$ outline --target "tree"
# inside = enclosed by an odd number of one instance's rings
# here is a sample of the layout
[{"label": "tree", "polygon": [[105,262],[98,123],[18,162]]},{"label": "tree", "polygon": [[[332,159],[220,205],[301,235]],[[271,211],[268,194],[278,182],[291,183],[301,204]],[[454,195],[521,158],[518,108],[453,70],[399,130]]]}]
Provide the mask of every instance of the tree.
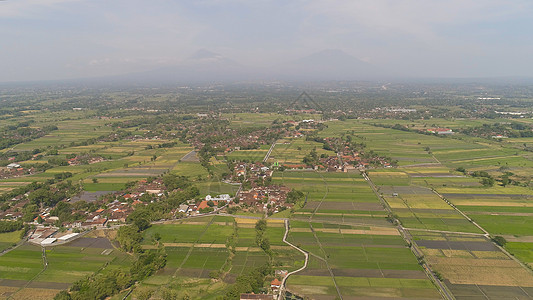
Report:
[{"label": "tree", "polygon": [[318,164],[319,160],[318,155],[316,151],[316,149],[312,149],[309,154],[304,157],[302,161],[305,164],[309,166],[313,166]]},{"label": "tree", "polygon": [[286,202],[291,203],[295,203],[299,200],[300,200],[304,197],[304,193],[300,191],[296,190],[291,190],[287,195],[287,197]]},{"label": "tree", "polygon": [[38,206],[34,204],[29,204],[25,206],[22,211],[23,215],[22,220],[25,222],[32,222],[37,215],[38,210]]},{"label": "tree", "polygon": [[504,187],[510,183],[510,181],[509,177],[505,176],[503,176],[502,179],[502,186],[504,186]]},{"label": "tree", "polygon": [[150,299],[152,295],[154,292],[154,290],[146,288],[142,288],[138,289],[136,294],[137,298],[137,299],[142,300],[146,300]]},{"label": "tree", "polygon": [[121,226],[118,231],[117,236],[117,240],[120,244],[122,248],[127,252],[132,252],[136,251],[140,249],[140,241],[142,240],[142,236],[139,232],[137,227],[133,225],[127,226]]},{"label": "tree", "polygon": [[18,221],[14,222],[10,221],[0,221],[0,233],[17,231],[18,230],[22,229],[24,225],[23,225],[22,221]]},{"label": "tree", "polygon": [[258,220],[255,225],[255,229],[258,231],[260,231],[264,232],[266,230],[267,226],[267,224],[266,220],[262,219],[260,220]]},{"label": "tree", "polygon": [[177,292],[173,290],[168,288],[164,288],[161,293],[161,298],[162,296],[163,300],[177,300],[178,298]]},{"label": "tree", "polygon": [[177,189],[184,189],[190,187],[192,183],[190,181],[187,177],[174,174],[167,174],[163,176],[163,182],[170,192],[171,191]]},{"label": "tree", "polygon": [[150,227],[151,225],[149,221],[145,218],[139,217],[140,218],[136,218],[133,223],[134,223],[135,227],[136,225],[138,229],[140,231],[142,231]]},{"label": "tree", "polygon": [[481,181],[482,185],[486,186],[487,187],[491,187],[493,186],[495,181],[494,178],[490,177],[483,177]]},{"label": "tree", "polygon": [[495,236],[490,239],[497,244],[502,247],[504,247],[506,243],[507,242],[505,238],[501,236]]},{"label": "tree", "polygon": [[65,290],[61,290],[54,298],[54,300],[71,300],[72,298],[70,294]]}]

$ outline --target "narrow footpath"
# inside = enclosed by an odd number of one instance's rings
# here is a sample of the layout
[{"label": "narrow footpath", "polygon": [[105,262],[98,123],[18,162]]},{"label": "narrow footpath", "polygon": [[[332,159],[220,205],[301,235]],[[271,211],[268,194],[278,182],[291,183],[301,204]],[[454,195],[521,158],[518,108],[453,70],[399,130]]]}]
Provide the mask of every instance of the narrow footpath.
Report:
[{"label": "narrow footpath", "polygon": [[309,258],[309,254],[305,251],[297,247],[291,243],[287,241],[287,237],[289,232],[290,227],[289,222],[288,220],[285,220],[285,233],[283,238],[283,242],[302,253],[305,257],[305,261],[303,266],[302,267],[287,274],[282,280],[278,296],[278,300],[281,300],[285,287],[286,281],[288,277],[303,270],[307,267]]}]

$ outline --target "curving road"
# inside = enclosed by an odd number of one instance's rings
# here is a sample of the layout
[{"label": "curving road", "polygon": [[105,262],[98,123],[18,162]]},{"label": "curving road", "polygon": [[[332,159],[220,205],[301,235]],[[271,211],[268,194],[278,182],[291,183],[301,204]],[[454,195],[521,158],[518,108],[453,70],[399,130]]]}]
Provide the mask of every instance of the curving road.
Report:
[{"label": "curving road", "polygon": [[277,298],[278,300],[282,299],[283,291],[284,290],[286,281],[290,275],[292,275],[303,270],[307,267],[309,258],[309,254],[303,250],[297,247],[291,243],[286,240],[289,230],[289,221],[285,219],[285,233],[283,238],[283,242],[287,244],[293,248],[304,254],[305,258],[304,266],[298,269],[287,274],[282,280],[280,287],[279,293]]}]

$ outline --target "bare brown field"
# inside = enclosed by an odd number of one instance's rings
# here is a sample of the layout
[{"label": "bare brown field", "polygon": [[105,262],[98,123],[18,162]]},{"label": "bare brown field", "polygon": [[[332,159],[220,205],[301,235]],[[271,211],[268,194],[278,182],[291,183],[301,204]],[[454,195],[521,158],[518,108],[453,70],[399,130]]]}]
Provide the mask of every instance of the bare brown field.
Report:
[{"label": "bare brown field", "polygon": [[[392,235],[397,236],[401,234],[394,228],[383,228],[375,227],[370,229],[349,229],[327,228],[314,228],[314,231],[318,232],[331,233],[349,234],[353,234],[366,235],[364,234],[373,235]],[[290,230],[293,232],[312,232],[310,228],[294,228]]]},{"label": "bare brown field", "polygon": [[504,286],[520,286],[533,287],[533,280],[528,272],[521,267],[511,268],[499,268],[479,266],[453,266],[441,265],[434,268],[443,275],[442,276],[454,284],[470,284]]},{"label": "bare brown field", "polygon": [[[326,295],[330,292],[328,292],[328,287],[324,286],[298,285],[290,285],[290,283],[287,287],[288,290],[298,294],[308,295],[308,296],[313,299],[317,299],[313,296],[318,295]],[[329,296],[327,296],[332,298],[330,299],[335,299],[335,296]]]},{"label": "bare brown field", "polygon": [[19,186],[26,185],[29,183],[25,182],[0,182],[0,186]]},{"label": "bare brown field", "polygon": [[109,240],[113,240],[115,239],[117,235],[117,231],[115,230],[104,229],[100,230],[94,230],[84,236],[86,237],[105,238],[106,238]]},{"label": "bare brown field", "polygon": [[474,265],[480,267],[508,268],[521,268],[516,262],[510,259],[480,259],[460,258],[438,257],[428,257],[428,262],[433,265],[461,266],[465,266]]},{"label": "bare brown field", "polygon": [[486,241],[458,241],[436,240],[417,240],[416,242],[419,246],[427,248],[436,249],[464,250],[481,251],[495,251],[499,249],[496,246],[490,242]]},{"label": "bare brown field", "polygon": [[18,288],[16,287],[0,286],[0,298],[1,300],[8,299],[8,298],[10,295],[18,290]]},{"label": "bare brown field", "polygon": [[503,252],[497,251],[471,251],[473,255],[474,255],[478,258],[491,259],[507,259],[508,257]]},{"label": "bare brown field", "polygon": [[82,237],[73,241],[68,243],[67,246],[75,247],[92,248],[113,249],[113,247],[111,243],[108,239],[103,237],[91,238]]},{"label": "bare brown field", "polygon": [[479,259],[438,257],[427,257],[427,260],[433,268],[439,272],[445,278],[453,284],[470,284],[489,285],[512,286],[518,286],[533,287],[533,279],[528,271],[519,265],[514,261],[509,259],[505,260],[499,259]]},{"label": "bare brown field", "polygon": [[507,206],[514,207],[533,207],[533,202],[516,202],[494,201],[487,201],[465,200],[455,200],[454,198],[453,202],[455,205],[470,206],[492,206],[503,207]]},{"label": "bare brown field", "polygon": [[44,300],[53,299],[54,297],[60,290],[49,289],[31,288],[26,288],[22,290],[13,295],[13,298],[19,300]]},{"label": "bare brown field", "polygon": [[52,282],[51,282],[32,281],[28,286],[28,288],[39,289],[47,289],[60,290],[70,288],[68,287],[72,284],[68,283]]},{"label": "bare brown field", "polygon": [[[373,217],[373,215],[369,214],[359,214],[341,213],[324,213],[318,212],[313,214],[316,215],[321,216],[319,215],[328,216],[338,216],[357,217]],[[295,212],[294,215],[311,215],[314,213],[308,212]]]},{"label": "bare brown field", "polygon": [[443,249],[441,250],[444,255],[444,256],[452,258],[476,258],[469,252],[471,251],[463,250],[455,250]]}]

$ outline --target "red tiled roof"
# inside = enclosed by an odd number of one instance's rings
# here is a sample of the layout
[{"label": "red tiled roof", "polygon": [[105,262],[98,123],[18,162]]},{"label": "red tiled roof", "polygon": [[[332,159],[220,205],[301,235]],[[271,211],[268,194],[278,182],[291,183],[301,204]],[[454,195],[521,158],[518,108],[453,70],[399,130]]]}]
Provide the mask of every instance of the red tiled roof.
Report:
[{"label": "red tiled roof", "polygon": [[[209,202],[205,200],[203,201],[199,204],[197,208],[198,210],[207,208],[210,206],[207,203]],[[213,201],[213,202],[215,205],[215,207],[218,203],[217,201]]]},{"label": "red tiled roof", "polygon": [[281,282],[276,278],[271,282],[271,286],[280,286],[281,284]]}]

